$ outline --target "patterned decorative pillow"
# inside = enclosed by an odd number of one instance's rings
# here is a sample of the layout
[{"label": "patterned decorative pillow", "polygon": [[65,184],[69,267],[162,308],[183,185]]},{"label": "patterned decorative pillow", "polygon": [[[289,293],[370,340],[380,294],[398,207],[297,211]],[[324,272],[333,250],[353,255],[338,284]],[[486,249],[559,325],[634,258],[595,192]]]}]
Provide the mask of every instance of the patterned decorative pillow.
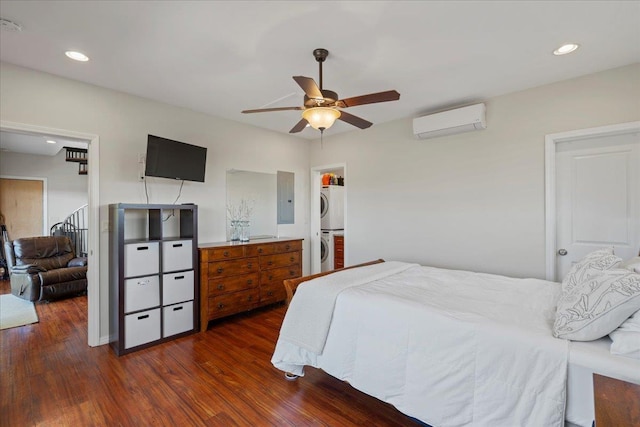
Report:
[{"label": "patterned decorative pillow", "polygon": [[579,341],[591,341],[602,337],[613,331],[635,312],[640,310],[640,274],[624,269],[614,269],[604,270],[587,268],[580,276],[586,278],[568,291],[562,294],[558,303],[554,328],[554,336],[561,338]]},{"label": "patterned decorative pillow", "polygon": [[637,273],[640,273],[640,256],[639,256],[632,258],[623,262],[618,266],[621,268],[626,268]]},{"label": "patterned decorative pillow", "polygon": [[574,287],[588,279],[587,274],[593,274],[595,270],[603,271],[614,267],[623,260],[622,259],[614,255],[613,248],[610,247],[597,250],[590,253],[574,265],[572,267],[566,275],[562,282],[562,293],[564,294],[571,291]]},{"label": "patterned decorative pillow", "polygon": [[612,341],[610,349],[611,354],[620,355],[640,360],[640,311],[638,311],[626,320],[616,329],[609,334]]}]

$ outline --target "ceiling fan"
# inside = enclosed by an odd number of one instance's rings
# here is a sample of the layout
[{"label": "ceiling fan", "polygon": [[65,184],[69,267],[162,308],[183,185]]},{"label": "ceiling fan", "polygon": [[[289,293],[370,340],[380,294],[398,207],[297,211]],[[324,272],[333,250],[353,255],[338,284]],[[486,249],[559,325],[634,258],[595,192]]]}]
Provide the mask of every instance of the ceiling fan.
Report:
[{"label": "ceiling fan", "polygon": [[373,123],[346,112],[341,109],[360,105],[399,100],[400,95],[397,91],[392,90],[342,99],[334,91],[323,89],[323,82],[322,65],[329,53],[326,49],[318,48],[312,52],[319,65],[319,87],[312,78],[301,76],[293,76],[293,78],[304,91],[304,106],[245,110],[241,113],[254,113],[293,110],[302,110],[302,118],[288,133],[296,133],[302,131],[308,124],[322,132],[332,126],[337,118],[361,129],[369,128]]}]

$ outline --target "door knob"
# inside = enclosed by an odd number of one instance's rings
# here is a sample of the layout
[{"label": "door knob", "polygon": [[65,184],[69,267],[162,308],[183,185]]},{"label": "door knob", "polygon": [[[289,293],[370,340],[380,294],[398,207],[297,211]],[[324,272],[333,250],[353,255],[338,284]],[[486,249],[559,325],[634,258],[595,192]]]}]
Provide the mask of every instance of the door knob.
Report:
[{"label": "door knob", "polygon": [[568,253],[566,249],[559,249],[557,253],[559,254],[557,255],[564,256],[568,254],[566,253]]}]

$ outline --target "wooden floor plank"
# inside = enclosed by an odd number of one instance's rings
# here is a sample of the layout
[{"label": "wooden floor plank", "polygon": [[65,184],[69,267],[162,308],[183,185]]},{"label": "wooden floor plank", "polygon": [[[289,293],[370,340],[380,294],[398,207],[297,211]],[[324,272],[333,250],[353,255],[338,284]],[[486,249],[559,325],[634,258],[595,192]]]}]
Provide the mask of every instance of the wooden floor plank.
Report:
[{"label": "wooden floor plank", "polygon": [[[207,331],[118,357],[108,345],[92,348],[87,345],[87,297],[76,297],[48,303],[35,303],[40,323],[0,331],[0,426],[138,426],[142,425],[193,426],[417,426],[415,422],[388,405],[360,392],[317,369],[307,368],[305,377],[292,382],[284,379],[282,372],[274,368],[270,362],[286,308],[282,305],[261,309],[211,323]],[[11,292],[9,282],[0,280],[0,294]]]}]

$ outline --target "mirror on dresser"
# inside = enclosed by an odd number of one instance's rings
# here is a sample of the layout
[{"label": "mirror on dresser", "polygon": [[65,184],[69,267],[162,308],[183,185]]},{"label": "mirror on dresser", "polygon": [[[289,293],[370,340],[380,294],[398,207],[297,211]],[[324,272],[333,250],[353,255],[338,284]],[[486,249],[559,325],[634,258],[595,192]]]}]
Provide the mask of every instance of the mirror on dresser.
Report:
[{"label": "mirror on dresser", "polygon": [[277,224],[294,224],[294,173],[288,172],[266,173],[233,169],[229,169],[226,175],[226,189],[227,193],[226,202],[228,209],[226,221],[227,233],[227,240],[231,240],[231,229],[230,224],[231,216],[238,216],[238,211],[241,206],[250,209],[250,239],[277,237]]}]

